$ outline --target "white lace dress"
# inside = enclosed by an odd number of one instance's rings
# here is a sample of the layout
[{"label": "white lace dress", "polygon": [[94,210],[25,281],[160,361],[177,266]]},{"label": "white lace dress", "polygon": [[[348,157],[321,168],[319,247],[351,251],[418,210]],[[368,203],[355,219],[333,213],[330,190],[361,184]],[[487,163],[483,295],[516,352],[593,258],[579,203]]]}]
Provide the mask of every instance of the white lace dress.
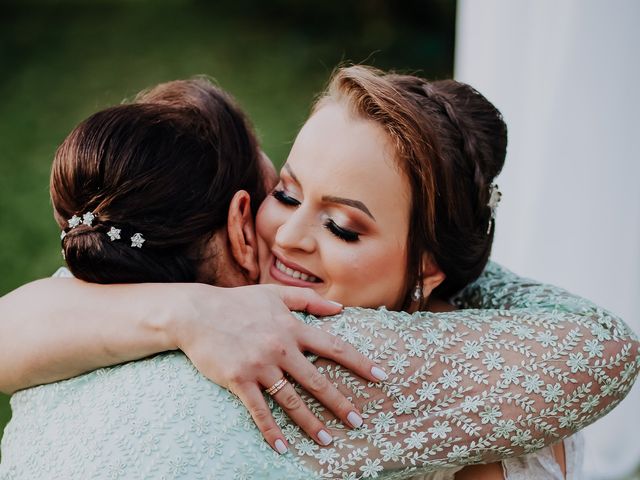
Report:
[{"label": "white lace dress", "polygon": [[[547,446],[568,436],[605,414],[625,396],[636,378],[640,362],[639,342],[622,321],[596,306],[556,288],[524,280],[492,264],[481,277],[455,300],[464,310],[447,313],[406,313],[381,310],[346,309],[342,315],[329,318],[301,317],[305,321],[342,337],[383,365],[391,375],[380,389],[330,361],[315,358],[316,364],[362,411],[365,424],[358,430],[347,429],[322,406],[302,392],[314,412],[327,424],[335,441],[328,447],[317,446],[271,402],[274,414],[290,445],[290,453],[279,456],[263,441],[245,408],[233,395],[202,377],[183,354],[176,352],[93,372],[76,378],[19,392],[12,397],[13,417],[3,437],[0,479],[51,478],[182,478],[186,479],[313,478],[411,478],[448,479],[465,464],[503,460],[507,478],[552,478]],[[571,441],[566,443],[568,472],[580,454]]]},{"label": "white lace dress", "polygon": [[578,433],[564,440],[566,475],[561,471],[560,467],[555,458],[551,447],[547,447],[540,451],[527,455],[507,459],[503,461],[503,472],[505,480],[578,480],[582,479],[582,467],[584,448],[582,435]]}]

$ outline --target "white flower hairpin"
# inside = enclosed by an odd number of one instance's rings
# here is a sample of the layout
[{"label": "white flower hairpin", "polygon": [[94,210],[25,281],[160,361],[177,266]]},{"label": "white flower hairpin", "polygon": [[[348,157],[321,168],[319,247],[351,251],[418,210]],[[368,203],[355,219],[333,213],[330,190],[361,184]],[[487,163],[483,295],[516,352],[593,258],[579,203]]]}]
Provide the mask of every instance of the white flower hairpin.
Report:
[{"label": "white flower hairpin", "polygon": [[82,223],[83,223],[88,226],[92,226],[93,220],[97,217],[93,214],[94,213],[89,211],[84,214],[82,218]]},{"label": "white flower hairpin", "polygon": [[[89,226],[93,226],[93,222],[98,218],[98,214],[88,210],[82,217],[74,214],[68,221],[68,230],[72,230],[82,224]],[[142,248],[143,244],[146,240],[141,233],[138,232],[130,237],[132,248]],[[121,236],[122,230],[112,225],[106,234],[111,241],[121,240]],[[60,234],[60,239],[63,240],[67,234],[67,230],[62,230]]]},{"label": "white flower hairpin", "polygon": [[113,225],[107,233],[111,241],[117,240],[121,239],[120,232],[121,234],[121,229],[115,228]]},{"label": "white flower hairpin", "polygon": [[145,242],[145,240],[142,235],[143,234],[137,233],[136,233],[130,238],[131,242],[131,247],[141,248],[143,243]]},{"label": "white flower hairpin", "polygon": [[69,230],[75,228],[82,224],[84,224],[88,226],[92,226],[93,221],[97,218],[95,212],[88,211],[80,217],[74,214],[68,221]]},{"label": "white flower hairpin", "polygon": [[492,226],[495,222],[497,208],[501,200],[502,195],[497,184],[492,183],[489,188],[490,197],[487,205],[491,211],[491,215],[488,226],[487,231],[487,235],[490,233]]},{"label": "white flower hairpin", "polygon": [[82,219],[78,216],[77,215],[73,215],[68,221],[68,224],[70,229],[74,228],[78,226],[82,223]]}]

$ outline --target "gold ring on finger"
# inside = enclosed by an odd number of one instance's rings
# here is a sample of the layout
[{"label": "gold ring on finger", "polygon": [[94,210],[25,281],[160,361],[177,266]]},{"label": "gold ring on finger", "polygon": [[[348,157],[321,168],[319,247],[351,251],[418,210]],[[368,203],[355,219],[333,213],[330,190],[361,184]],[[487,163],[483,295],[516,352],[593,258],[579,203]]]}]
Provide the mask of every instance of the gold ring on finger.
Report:
[{"label": "gold ring on finger", "polygon": [[268,394],[272,396],[274,395],[283,388],[285,387],[288,382],[284,376],[281,378],[270,387],[265,390]]}]

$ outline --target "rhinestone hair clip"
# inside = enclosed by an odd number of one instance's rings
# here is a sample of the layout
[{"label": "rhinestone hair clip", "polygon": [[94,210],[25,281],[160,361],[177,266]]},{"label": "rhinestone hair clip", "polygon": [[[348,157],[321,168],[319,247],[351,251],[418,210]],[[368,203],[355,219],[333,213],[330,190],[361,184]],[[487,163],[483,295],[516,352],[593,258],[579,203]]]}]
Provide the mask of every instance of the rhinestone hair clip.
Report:
[{"label": "rhinestone hair clip", "polygon": [[[94,212],[88,211],[81,216],[73,215],[68,221],[69,231],[83,224],[89,226],[93,226],[93,221],[97,219],[98,215]],[[137,232],[130,238],[132,248],[142,248],[143,244],[146,240],[141,233]],[[109,230],[106,234],[110,239],[112,241],[121,240],[121,229],[114,226],[111,226]],[[60,240],[64,239],[68,232],[62,229],[60,236]]]}]

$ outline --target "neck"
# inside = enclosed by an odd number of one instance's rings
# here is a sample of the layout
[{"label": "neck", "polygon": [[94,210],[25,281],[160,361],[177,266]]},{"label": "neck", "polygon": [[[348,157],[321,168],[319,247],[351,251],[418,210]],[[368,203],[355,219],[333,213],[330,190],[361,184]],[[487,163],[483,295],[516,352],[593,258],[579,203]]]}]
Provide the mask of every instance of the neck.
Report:
[{"label": "neck", "polygon": [[427,304],[427,310],[433,312],[448,312],[456,310],[454,306],[445,301],[438,298],[430,297]]}]

